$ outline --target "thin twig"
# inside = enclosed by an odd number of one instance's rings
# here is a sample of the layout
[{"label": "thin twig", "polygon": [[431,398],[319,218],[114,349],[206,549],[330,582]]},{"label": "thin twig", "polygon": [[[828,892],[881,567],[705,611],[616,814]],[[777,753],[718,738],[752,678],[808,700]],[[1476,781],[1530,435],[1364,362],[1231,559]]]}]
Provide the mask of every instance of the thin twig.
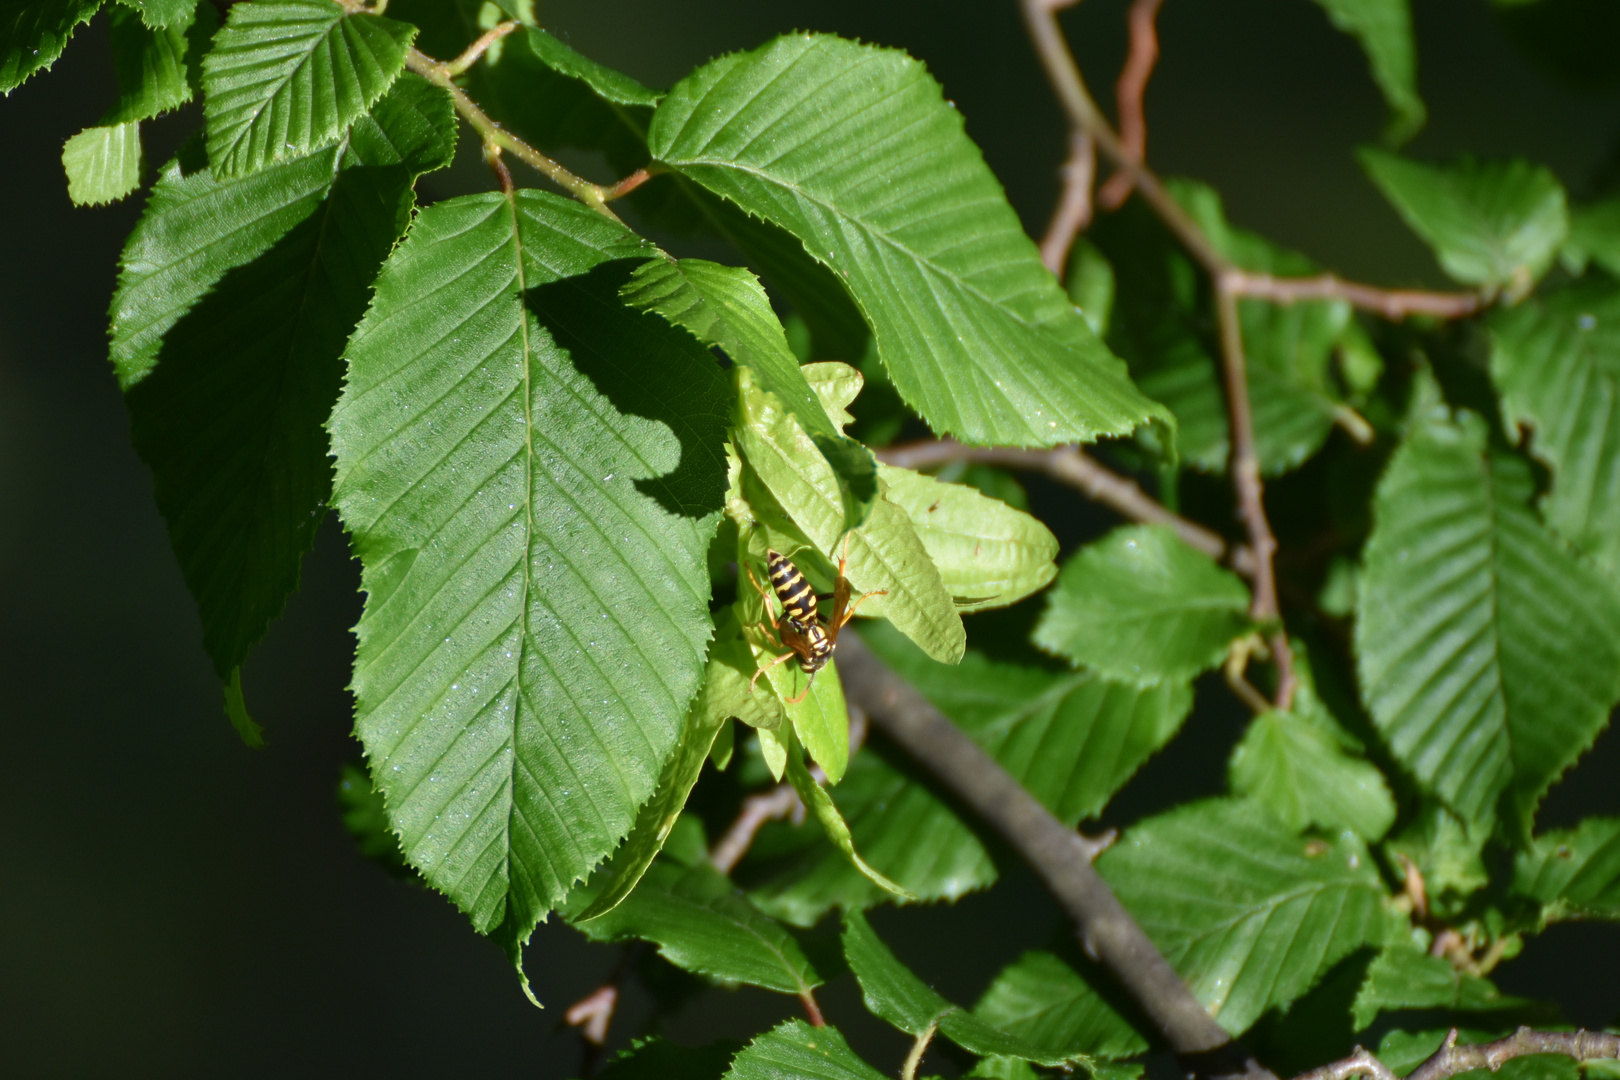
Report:
[{"label": "thin twig", "polygon": [[1205,1076],[1262,1078],[1272,1076],[1211,1017],[1111,891],[1090,863],[1094,846],[1058,820],[1010,774],[869,650],[848,628],[840,637],[839,670],[846,692],[877,726],[1010,843],[1036,872],[1075,923],[1080,945],[1114,975],[1185,1062]]},{"label": "thin twig", "polygon": [[[1571,1058],[1578,1062],[1597,1060],[1620,1059],[1620,1035],[1582,1030],[1571,1032],[1547,1032],[1521,1027],[1514,1034],[1489,1043],[1459,1046],[1457,1029],[1450,1031],[1439,1050],[1409,1074],[1406,1080],[1441,1080],[1480,1068],[1495,1072],[1507,1061],[1521,1056],[1552,1054]],[[1380,1080],[1395,1080],[1395,1073],[1359,1045],[1350,1057],[1299,1075],[1293,1080],[1348,1080],[1350,1076],[1365,1075]]]},{"label": "thin twig", "polygon": [[1075,238],[1089,225],[1092,215],[1092,199],[1091,192],[1095,174],[1095,143],[1087,132],[1077,129],[1072,135],[1070,156],[1062,170],[1064,185],[1057,207],[1040,246],[1042,261],[1054,275],[1062,279]]},{"label": "thin twig", "polygon": [[[1250,615],[1257,621],[1274,622],[1280,618],[1273,561],[1277,545],[1264,509],[1260,463],[1254,437],[1250,400],[1247,387],[1245,357],[1236,297],[1223,275],[1216,278],[1216,301],[1220,330],[1223,379],[1226,391],[1231,437],[1231,453],[1228,466],[1255,561]],[[1291,707],[1295,681],[1291,651],[1285,633],[1277,631],[1269,641],[1278,674],[1276,707],[1285,711]]]},{"label": "thin twig", "polygon": [[1283,305],[1310,300],[1343,300],[1360,309],[1374,313],[1392,321],[1398,321],[1415,314],[1451,319],[1465,317],[1481,310],[1484,302],[1481,294],[1470,292],[1435,292],[1419,290],[1388,290],[1344,280],[1332,274],[1295,278],[1281,278],[1232,268],[1228,272],[1229,287],[1238,295],[1266,300]]},{"label": "thin twig", "polygon": [[499,24],[482,35],[459,56],[443,65],[444,69],[453,77],[459,76],[472,67],[496,41],[519,28],[520,24],[514,20],[509,20]]},{"label": "thin twig", "polygon": [[620,991],[616,982],[608,982],[573,1004],[565,1013],[566,1023],[579,1029],[581,1037],[597,1047],[605,1043]]},{"label": "thin twig", "polygon": [[768,792],[749,796],[743,800],[741,812],[725,834],[710,851],[709,862],[721,872],[728,875],[749,849],[758,832],[767,822],[791,817],[796,823],[803,820],[805,808],[791,785],[783,782]]},{"label": "thin twig", "polygon": [[1081,492],[1085,496],[1112,509],[1129,520],[1172,527],[1185,543],[1217,560],[1226,560],[1239,574],[1252,575],[1256,566],[1251,549],[1242,546],[1232,547],[1220,535],[1191,520],[1178,516],[1148,495],[1135,482],[1106,468],[1073,446],[1044,450],[966,446],[951,439],[938,439],[874,450],[875,456],[886,463],[915,470],[962,460],[1043,473]]},{"label": "thin twig", "polygon": [[[1121,150],[1133,163],[1141,164],[1146,156],[1145,91],[1159,54],[1155,22],[1162,0],[1134,0],[1128,16],[1130,46],[1128,56],[1116,86]],[[1135,185],[1135,173],[1122,170],[1113,174],[1098,193],[1098,200],[1106,209],[1114,210],[1121,206]]]}]

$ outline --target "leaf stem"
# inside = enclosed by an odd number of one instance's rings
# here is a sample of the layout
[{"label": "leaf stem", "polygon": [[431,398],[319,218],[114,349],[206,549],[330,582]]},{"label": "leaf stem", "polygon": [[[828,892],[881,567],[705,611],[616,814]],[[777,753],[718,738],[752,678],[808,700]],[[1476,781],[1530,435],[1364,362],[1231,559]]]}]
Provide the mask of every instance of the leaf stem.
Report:
[{"label": "leaf stem", "polygon": [[514,20],[508,20],[499,24],[482,35],[455,59],[444,64],[445,71],[453,77],[459,76],[472,67],[495,42],[518,28],[520,24]]},{"label": "leaf stem", "polygon": [[846,692],[876,726],[1005,839],[1037,873],[1074,922],[1081,947],[1113,974],[1188,1066],[1204,1076],[1266,1078],[1272,1076],[1212,1018],[1091,865],[1098,846],[1067,827],[949,719],[863,645],[857,634],[846,629],[840,639],[839,670]]},{"label": "leaf stem", "polygon": [[922,1059],[937,1030],[938,1023],[937,1019],[928,1025],[924,1032],[918,1035],[900,1071],[900,1080],[914,1080]]}]

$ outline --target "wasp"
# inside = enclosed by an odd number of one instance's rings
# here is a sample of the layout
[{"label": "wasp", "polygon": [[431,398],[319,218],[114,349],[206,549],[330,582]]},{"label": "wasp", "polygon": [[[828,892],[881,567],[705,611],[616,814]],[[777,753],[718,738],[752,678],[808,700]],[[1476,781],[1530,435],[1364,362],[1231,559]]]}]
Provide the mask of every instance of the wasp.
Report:
[{"label": "wasp", "polygon": [[[817,595],[796,565],[779,552],[768,548],[766,567],[769,580],[784,613],[770,625],[776,639],[787,651],[756,671],[750,681],[750,694],[758,678],[770,668],[796,658],[810,678],[804,690],[796,698],[786,699],[788,704],[798,704],[808,695],[816,674],[831,660],[839,631],[852,618],[860,604],[871,597],[887,594],[885,589],[863,594],[853,605],[849,604],[851,589],[846,573],[848,558],[848,540],[847,536],[838,567],[830,617],[819,611]],[[754,576],[751,566],[747,574],[764,601],[767,616],[771,610],[770,595]],[[760,629],[765,630],[768,624],[760,623]]]}]

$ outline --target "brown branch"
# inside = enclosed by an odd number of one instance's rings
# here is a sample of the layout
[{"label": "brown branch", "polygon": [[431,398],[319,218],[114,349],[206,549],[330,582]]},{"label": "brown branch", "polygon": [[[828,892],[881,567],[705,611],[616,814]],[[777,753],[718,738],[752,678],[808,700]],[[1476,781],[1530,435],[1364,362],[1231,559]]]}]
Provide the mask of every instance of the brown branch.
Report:
[{"label": "brown branch", "polygon": [[803,820],[805,808],[790,784],[782,783],[768,792],[749,796],[743,800],[741,812],[725,834],[710,851],[709,862],[722,873],[729,875],[748,850],[758,832],[767,822],[791,817],[797,823]]},{"label": "brown branch", "polygon": [[1071,154],[1062,171],[1064,185],[1059,202],[1040,246],[1041,260],[1055,276],[1063,280],[1070,251],[1076,237],[1089,225],[1092,215],[1091,191],[1095,173],[1095,143],[1088,133],[1077,129],[1072,136]]},{"label": "brown branch", "polygon": [[1242,575],[1252,575],[1256,566],[1251,549],[1242,546],[1232,547],[1218,534],[1193,521],[1180,517],[1149,496],[1133,481],[1109,470],[1072,445],[1049,450],[982,447],[969,447],[950,439],[932,440],[873,450],[876,457],[885,463],[915,470],[962,460],[1043,473],[1133,521],[1170,526],[1189,545],[1217,560],[1225,560]]},{"label": "brown branch", "polygon": [[[1231,452],[1228,466],[1255,561],[1250,616],[1261,622],[1276,622],[1280,617],[1273,561],[1277,545],[1264,509],[1260,463],[1253,433],[1252,414],[1246,379],[1246,367],[1236,295],[1229,287],[1225,275],[1216,278],[1216,303],[1220,327],[1222,366],[1229,415]],[[1286,711],[1291,705],[1295,682],[1291,650],[1285,633],[1278,629],[1268,641],[1278,673],[1276,707]]]},{"label": "brown branch", "polygon": [[[1514,1034],[1489,1043],[1459,1046],[1457,1029],[1451,1030],[1439,1050],[1407,1075],[1407,1080],[1441,1080],[1476,1069],[1487,1069],[1494,1073],[1507,1061],[1517,1057],[1551,1053],[1580,1061],[1620,1059],[1620,1035],[1580,1030],[1572,1032],[1543,1032],[1521,1027]],[[1374,1056],[1358,1046],[1354,1054],[1340,1061],[1301,1074],[1293,1080],[1344,1080],[1357,1075],[1371,1076],[1378,1080],[1395,1080],[1395,1074]]]},{"label": "brown branch", "polygon": [[619,992],[617,982],[609,982],[599,987],[590,994],[573,1004],[565,1013],[565,1020],[568,1025],[578,1028],[582,1038],[595,1046],[602,1046],[605,1042],[617,1003]]},{"label": "brown branch", "polygon": [[846,629],[840,638],[839,667],[845,691],[878,727],[1010,843],[1036,872],[1075,923],[1080,945],[1118,980],[1188,1065],[1207,1077],[1270,1078],[1270,1074],[1212,1018],[1118,900],[1090,863],[1096,846],[1065,826],[994,760],[865,647],[856,634]]},{"label": "brown branch", "polygon": [[[1155,22],[1162,0],[1134,0],[1128,16],[1130,46],[1128,56],[1116,86],[1120,135],[1120,148],[1130,161],[1139,165],[1146,159],[1145,91],[1159,54]],[[1135,185],[1135,173],[1122,170],[1112,175],[1099,192],[1098,201],[1109,210],[1119,209]]]},{"label": "brown branch", "polygon": [[1419,290],[1390,290],[1343,280],[1330,273],[1300,278],[1278,278],[1268,274],[1248,272],[1234,268],[1228,271],[1229,288],[1241,296],[1262,299],[1283,305],[1309,300],[1343,300],[1360,309],[1374,313],[1392,321],[1398,321],[1416,313],[1447,319],[1461,318],[1479,311],[1485,302],[1480,294],[1469,292],[1435,292]]}]

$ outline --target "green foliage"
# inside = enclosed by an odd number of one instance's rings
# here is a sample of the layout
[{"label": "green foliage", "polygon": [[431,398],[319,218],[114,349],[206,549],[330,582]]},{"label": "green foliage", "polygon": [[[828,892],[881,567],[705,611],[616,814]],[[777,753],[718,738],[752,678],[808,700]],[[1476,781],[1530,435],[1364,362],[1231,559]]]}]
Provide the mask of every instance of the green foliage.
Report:
[{"label": "green foliage", "polygon": [[368,13],[352,15],[332,0],[251,0],[234,5],[204,64],[209,161],[223,179],[250,173],[267,165],[332,143],[384,94],[403,68],[415,27]]},{"label": "green foliage", "polygon": [[1418,93],[1415,37],[1408,0],[1317,0],[1338,29],[1357,38],[1367,55],[1373,78],[1391,111],[1384,133],[1385,140],[1396,145],[1407,142],[1426,122],[1426,109]]},{"label": "green foliage", "polygon": [[1109,677],[1151,685],[1163,680],[1183,680],[1222,662],[1233,641],[1251,631],[1248,593],[1240,580],[1188,546],[1166,526],[1121,527],[1077,554],[1066,565],[1033,637],[1041,647]]},{"label": "green foliage", "polygon": [[[677,85],[660,105],[648,135],[652,156],[799,238],[813,257],[839,274],[871,326],[886,370],[904,399],[939,432],[977,443],[1044,446],[1125,433],[1164,412],[1136,391],[1050,276],[953,110],[920,64],[902,54],[823,36],[797,35],[711,62]],[[883,185],[862,182],[882,170]]]},{"label": "green foliage", "polygon": [[1225,1029],[1241,1034],[1267,1009],[1285,1007],[1305,993],[1339,960],[1363,944],[1384,942],[1393,930],[1382,883],[1363,842],[1348,832],[1329,842],[1303,840],[1254,803],[1217,800],[1188,804],[1139,824],[1098,860],[1098,869],[1153,940]]},{"label": "green foliage", "polygon": [[[1307,258],[1230,222],[1213,188],[1177,178],[1091,223],[1059,281],[1048,271],[941,87],[917,60],[891,49],[801,32],[707,62],[664,94],[577,51],[522,0],[394,0],[385,17],[348,0],[245,0],[219,16],[195,0],[124,0],[108,17],[116,97],[62,152],[68,196],[81,205],[124,198],[143,182],[141,124],[200,99],[203,128],[157,174],[120,259],[109,354],[232,724],[249,747],[266,744],[242,691],[250,651],[288,601],[328,504],[346,528],[365,592],[351,687],[366,762],[343,770],[338,804],[363,854],[448,898],[521,967],[523,942],[554,911],[591,942],[651,941],[664,961],[716,983],[786,993],[819,1018],[814,990],[849,966],[869,1012],[918,1040],[943,1036],[973,1076],[1035,1080],[1034,1065],[1133,1080],[1166,1040],[1112,972],[1070,943],[1005,957],[972,1012],[950,1003],[898,960],[861,914],[876,905],[952,901],[993,885],[1014,854],[971,809],[973,791],[911,760],[891,716],[845,702],[853,634],[1070,830],[1101,817],[1124,832],[1096,862],[1103,878],[1217,1022],[1270,1054],[1325,1050],[1371,1028],[1386,1062],[1404,1073],[1460,1018],[1474,1041],[1558,1016],[1547,1004],[1501,995],[1486,975],[1552,922],[1620,918],[1620,817],[1593,817],[1536,837],[1538,803],[1609,723],[1620,681],[1620,198],[1569,207],[1552,172],[1523,160],[1426,165],[1368,148],[1366,171],[1481,310],[1454,320],[1388,317],[1397,297],[1345,287]],[[833,1029],[790,1020],[742,1045],[637,1041],[600,1076],[845,1080],[878,1076]],[[1425,122],[1407,0],[1317,0],[1365,50],[1397,144]],[[1195,679],[1211,706],[1200,734],[1232,740],[1226,798],[1109,804],[1189,720]],[[0,92],[50,66],[99,0],[21,0],[0,17]],[[1266,477],[1276,554],[1220,501],[1226,476],[1184,477],[1181,470]],[[819,595],[822,640],[761,583],[770,549],[786,555]],[[1255,455],[1239,459],[1221,366],[1223,331],[1241,340]],[[880,445],[930,435],[997,447],[1042,448],[1132,435],[1088,458]],[[466,119],[496,173],[446,172],[419,207],[417,180],[451,164]],[[1313,281],[1287,304],[1254,292],[1215,304],[1231,273]],[[1125,524],[1074,513],[1053,478],[1132,510]],[[1231,542],[1230,570],[1182,540],[1170,511]],[[1573,1064],[1509,1062],[1518,1080],[1575,1080]],[[598,187],[554,164],[560,150],[618,177]],[[443,63],[510,18],[464,72]],[[532,162],[577,199],[525,187]],[[1292,630],[1292,670],[1263,645]],[[1220,717],[1237,699],[1254,706],[1244,728]]]},{"label": "green foliage", "polygon": [[1379,485],[1375,504],[1376,526],[1365,548],[1357,636],[1363,697],[1392,754],[1422,785],[1468,822],[1490,820],[1504,794],[1509,819],[1525,830],[1546,788],[1591,743],[1620,695],[1620,597],[1613,586],[1563,550],[1532,513],[1530,472],[1521,460],[1488,447],[1483,423],[1473,415],[1419,414]]},{"label": "green foliage", "polygon": [[1361,152],[1362,165],[1408,224],[1433,249],[1443,269],[1457,281],[1516,298],[1524,295],[1551,265],[1566,237],[1568,222],[1564,191],[1549,171],[1522,161],[1480,162],[1467,157],[1449,166],[1425,166],[1370,147]]}]

